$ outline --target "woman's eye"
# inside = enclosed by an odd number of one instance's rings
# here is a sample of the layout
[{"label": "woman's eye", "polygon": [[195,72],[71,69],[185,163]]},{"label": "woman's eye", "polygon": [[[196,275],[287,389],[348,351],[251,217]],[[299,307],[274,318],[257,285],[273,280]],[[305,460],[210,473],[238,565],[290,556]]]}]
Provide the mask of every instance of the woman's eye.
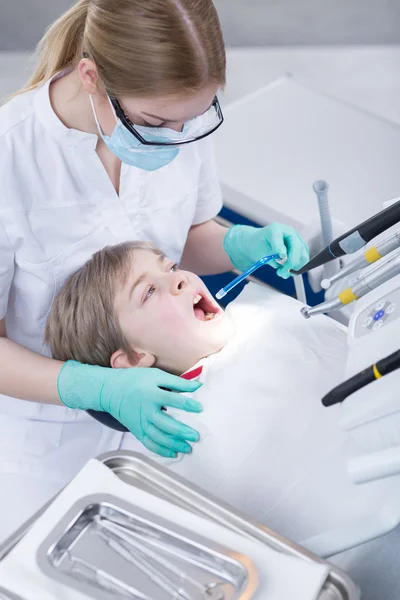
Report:
[{"label": "woman's eye", "polygon": [[153,286],[151,286],[146,293],[144,298],[144,302],[152,295],[155,290],[155,287]]}]

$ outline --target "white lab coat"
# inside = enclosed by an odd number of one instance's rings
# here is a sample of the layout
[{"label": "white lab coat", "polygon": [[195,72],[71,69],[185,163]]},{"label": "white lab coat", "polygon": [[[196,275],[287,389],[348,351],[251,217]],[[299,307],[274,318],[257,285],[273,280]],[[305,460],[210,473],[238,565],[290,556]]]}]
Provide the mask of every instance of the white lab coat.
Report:
[{"label": "white lab coat", "polygon": [[[122,164],[120,191],[117,195],[96,152],[97,135],[66,129],[50,106],[48,81],[42,88],[17,97],[0,109],[0,318],[6,317],[7,334],[10,339],[38,353],[50,355],[43,342],[43,328],[53,300],[68,276],[80,267],[96,251],[107,245],[130,240],[149,240],[162,249],[171,259],[179,262],[190,226],[212,219],[220,210],[222,203],[210,138],[185,147],[171,164],[155,172],[147,172]],[[10,532],[73,476],[91,456],[119,447],[122,434],[105,428],[83,412],[0,396],[0,540]]]}]

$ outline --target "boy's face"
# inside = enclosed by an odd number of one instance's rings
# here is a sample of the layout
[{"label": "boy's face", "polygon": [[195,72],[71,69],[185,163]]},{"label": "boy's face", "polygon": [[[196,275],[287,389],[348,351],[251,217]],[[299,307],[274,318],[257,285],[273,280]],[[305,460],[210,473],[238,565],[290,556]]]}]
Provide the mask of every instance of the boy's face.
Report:
[{"label": "boy's face", "polygon": [[[198,360],[221,349],[229,340],[233,334],[233,325],[223,311],[213,299],[200,278],[192,273],[180,270],[167,258],[158,256],[149,251],[134,251],[131,268],[125,284],[117,289],[114,303],[115,313],[125,338],[140,360],[140,366],[154,366],[173,373],[180,374],[195,364]],[[130,366],[117,361],[112,366]]]}]

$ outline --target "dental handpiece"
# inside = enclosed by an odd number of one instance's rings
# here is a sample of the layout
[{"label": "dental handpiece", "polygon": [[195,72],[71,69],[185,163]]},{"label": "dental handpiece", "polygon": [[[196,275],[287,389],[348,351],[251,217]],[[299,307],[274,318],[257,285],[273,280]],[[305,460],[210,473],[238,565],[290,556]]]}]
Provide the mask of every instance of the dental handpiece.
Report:
[{"label": "dental handpiece", "polygon": [[346,254],[351,254],[362,248],[365,244],[378,235],[382,233],[400,221],[400,200],[357,226],[338,237],[325,248],[315,256],[299,270],[291,270],[292,273],[297,275],[305,273],[312,269],[322,265]]},{"label": "dental handpiece", "polygon": [[334,283],[355,271],[366,267],[376,262],[400,246],[400,231],[365,251],[362,256],[359,257],[328,279],[323,279],[321,283],[321,287],[326,290]]},{"label": "dental handpiece", "polygon": [[374,270],[359,277],[353,285],[345,289],[335,298],[329,301],[324,302],[314,307],[303,307],[300,312],[306,318],[319,314],[323,314],[342,307],[362,297],[369,292],[390,279],[400,273],[400,254],[395,255],[380,266],[377,266]]},{"label": "dental handpiece", "polygon": [[322,404],[326,407],[342,402],[350,395],[379,378],[400,368],[400,350],[399,350],[380,360],[375,364],[370,366],[337,386],[322,398]]}]

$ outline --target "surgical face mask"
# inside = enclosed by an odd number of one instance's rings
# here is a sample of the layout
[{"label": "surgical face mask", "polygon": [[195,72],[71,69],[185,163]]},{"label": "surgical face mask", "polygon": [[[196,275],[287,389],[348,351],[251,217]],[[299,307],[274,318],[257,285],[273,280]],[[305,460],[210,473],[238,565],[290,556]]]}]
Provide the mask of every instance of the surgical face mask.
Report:
[{"label": "surgical face mask", "polygon": [[[116,115],[113,107],[109,98],[108,99],[116,120],[116,124],[110,136],[104,134],[101,129],[94,106],[92,96],[89,96],[94,116],[100,136],[110,151],[126,164],[148,171],[153,171],[161,168],[172,162],[177,156],[180,150],[180,146],[147,146],[139,141],[121,122]],[[172,140],[183,139],[187,136],[191,128],[192,121],[189,121],[184,127],[182,132],[177,132],[168,128],[159,128],[136,126],[137,131],[148,141],[161,142],[167,142]]]}]

